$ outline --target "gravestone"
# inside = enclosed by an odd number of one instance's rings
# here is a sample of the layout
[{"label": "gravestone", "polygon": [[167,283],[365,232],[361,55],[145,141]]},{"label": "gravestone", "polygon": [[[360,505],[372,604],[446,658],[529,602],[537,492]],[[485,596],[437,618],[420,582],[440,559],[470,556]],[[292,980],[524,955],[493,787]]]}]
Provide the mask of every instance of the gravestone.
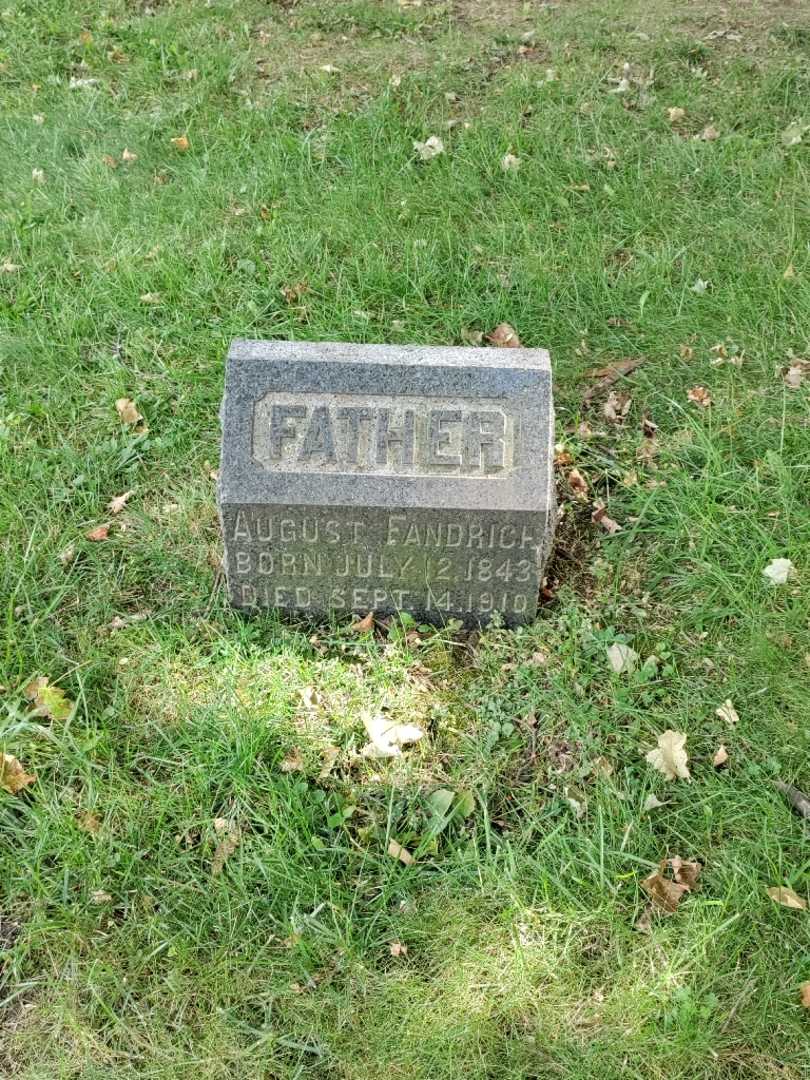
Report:
[{"label": "gravestone", "polygon": [[508,626],[533,620],[556,515],[552,467],[554,432],[550,361],[545,350],[236,341],[228,354],[221,418],[223,427],[219,498],[229,598],[236,608],[272,607],[319,618],[331,611],[388,614],[402,611],[434,624],[457,618],[468,626],[485,624],[497,610]]}]

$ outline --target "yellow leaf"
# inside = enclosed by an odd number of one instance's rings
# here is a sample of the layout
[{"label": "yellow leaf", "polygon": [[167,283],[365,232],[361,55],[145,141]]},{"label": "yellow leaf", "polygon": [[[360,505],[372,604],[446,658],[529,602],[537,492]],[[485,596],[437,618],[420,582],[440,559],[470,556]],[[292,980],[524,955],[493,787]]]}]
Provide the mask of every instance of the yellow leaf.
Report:
[{"label": "yellow leaf", "polygon": [[36,776],[25,772],[22,765],[17,758],[3,752],[0,761],[0,788],[11,794],[17,794],[27,786],[36,781]]},{"label": "yellow leaf", "polygon": [[781,905],[794,910],[803,910],[807,908],[807,901],[802,898],[793,890],[788,887],[780,886],[776,886],[767,888],[767,893],[772,900]]},{"label": "yellow leaf", "polygon": [[177,137],[173,137],[171,140],[172,145],[180,152],[187,152],[190,148],[190,141],[186,135],[182,135]]},{"label": "yellow leaf", "polygon": [[658,747],[646,753],[646,760],[664,775],[668,781],[680,778],[689,781],[691,777],[687,766],[688,756],[685,746],[687,735],[684,733],[668,730],[658,736]]},{"label": "yellow leaf", "polygon": [[64,691],[58,687],[50,685],[48,677],[39,676],[25,687],[24,694],[34,707],[34,714],[54,720],[63,720],[69,717],[72,707],[72,702],[65,696]]}]

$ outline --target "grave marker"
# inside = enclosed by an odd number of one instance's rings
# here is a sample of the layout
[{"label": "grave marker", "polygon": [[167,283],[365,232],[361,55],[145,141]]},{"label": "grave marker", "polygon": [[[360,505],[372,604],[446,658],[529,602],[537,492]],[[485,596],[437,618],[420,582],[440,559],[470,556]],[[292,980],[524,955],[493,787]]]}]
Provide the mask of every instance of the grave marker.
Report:
[{"label": "grave marker", "polygon": [[329,612],[411,613],[420,621],[442,623],[454,617],[469,626],[487,622],[497,610],[510,626],[534,619],[543,566],[551,545],[555,516],[552,464],[554,427],[549,356],[542,350],[234,341],[229,352],[221,417],[223,430],[219,498],[229,596],[236,608],[271,607],[319,618]]}]

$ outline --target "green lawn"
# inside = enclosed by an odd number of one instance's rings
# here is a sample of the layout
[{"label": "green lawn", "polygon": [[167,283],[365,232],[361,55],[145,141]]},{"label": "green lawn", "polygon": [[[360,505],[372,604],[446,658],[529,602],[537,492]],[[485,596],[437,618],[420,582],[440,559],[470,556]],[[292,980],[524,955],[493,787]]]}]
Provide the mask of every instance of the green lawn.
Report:
[{"label": "green lawn", "polygon": [[[37,779],[0,800],[0,1074],[33,1080],[125,1078],[403,1080],[808,1078],[810,1015],[799,990],[810,978],[810,911],[779,906],[765,890],[783,885],[810,899],[808,828],[772,785],[777,777],[810,791],[810,409],[810,127],[810,14],[800,3],[480,0],[243,2],[18,0],[0,10],[0,748]],[[224,354],[232,336],[459,344],[505,320],[554,358],[562,519],[543,610],[532,628],[472,635],[379,627],[374,634],[237,616],[224,605],[214,484]],[[703,863],[699,884],[671,916],[649,915],[641,880],[673,856]],[[381,708],[428,731],[400,760],[359,760],[364,716]],[[623,422],[604,416],[605,388],[583,407],[588,372],[624,357],[645,362],[612,389],[633,398]],[[692,781],[668,781],[644,759],[666,729],[686,733]],[[63,690],[70,708],[35,709],[24,689],[41,675]],[[639,654],[635,672],[614,673],[607,648],[621,642]],[[122,424],[115,401],[133,398],[146,424]],[[445,152],[423,163],[412,145],[437,135]],[[783,586],[761,571],[782,557],[796,568]],[[615,535],[590,520],[595,500],[623,527]],[[590,487],[577,501],[567,476],[575,467]],[[387,853],[392,839],[416,856],[408,866]],[[708,391],[711,406],[688,399],[695,386]],[[738,723],[715,712],[730,698]],[[132,491],[120,514],[107,503]],[[85,535],[110,522],[106,541]],[[728,766],[711,764],[722,743]]]}]

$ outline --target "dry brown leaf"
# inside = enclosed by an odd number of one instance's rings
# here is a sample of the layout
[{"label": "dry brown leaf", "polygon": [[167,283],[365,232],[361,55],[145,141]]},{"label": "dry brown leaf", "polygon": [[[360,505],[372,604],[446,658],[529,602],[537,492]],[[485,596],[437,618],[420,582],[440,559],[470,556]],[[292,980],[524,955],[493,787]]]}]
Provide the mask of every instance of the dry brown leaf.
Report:
[{"label": "dry brown leaf", "polygon": [[667,109],[669,123],[677,123],[684,119],[686,114],[684,109],[680,107],[671,107]]},{"label": "dry brown leaf", "polygon": [[94,890],[91,894],[91,901],[95,904],[99,905],[111,902],[113,898],[111,894],[104,890]]},{"label": "dry brown leaf", "polygon": [[609,663],[613,671],[617,674],[627,673],[635,670],[639,658],[637,652],[624,643],[618,642],[614,642],[606,650]]},{"label": "dry brown leaf", "polygon": [[300,281],[292,285],[285,285],[281,287],[281,292],[287,304],[292,305],[298,303],[309,288],[307,281]]},{"label": "dry brown leaf", "polygon": [[655,907],[669,915],[675,912],[684,893],[689,891],[687,886],[676,882],[664,876],[660,870],[651,874],[641,882],[641,886],[651,898]]},{"label": "dry brown leaf", "polygon": [[726,699],[724,703],[719,707],[715,711],[716,716],[730,725],[736,725],[739,721],[739,716],[730,698]]},{"label": "dry brown leaf", "polygon": [[138,159],[138,155],[134,152],[125,147],[122,153],[122,157],[121,158],[122,162],[129,164],[134,162]]},{"label": "dry brown leaf", "polygon": [[788,887],[781,886],[767,887],[767,893],[769,897],[777,903],[788,908],[795,910],[803,910],[807,908],[807,901],[798,895],[795,891]]},{"label": "dry brown leaf", "polygon": [[713,757],[712,761],[714,768],[720,768],[726,765],[729,759],[729,755],[725,746],[721,744],[716,751]]},{"label": "dry brown leaf", "polygon": [[720,137],[720,133],[714,125],[710,124],[703,129],[698,138],[703,141],[714,141]]},{"label": "dry brown leaf", "polygon": [[328,777],[332,771],[339,755],[340,751],[337,746],[327,746],[322,753],[322,766],[318,775],[318,779],[324,779]]},{"label": "dry brown leaf", "polygon": [[105,523],[87,531],[84,537],[93,542],[106,541],[109,537],[110,523]]},{"label": "dry brown leaf", "polygon": [[76,548],[75,544],[70,544],[59,553],[57,557],[60,563],[64,566],[69,566],[73,561],[76,555]]},{"label": "dry brown leaf", "polygon": [[93,835],[98,834],[101,828],[101,822],[98,816],[94,813],[90,811],[83,811],[77,817],[77,823],[82,830]]},{"label": "dry brown leaf", "polygon": [[36,781],[36,776],[26,773],[19,760],[13,756],[3,752],[0,758],[0,788],[11,794],[17,794],[27,786]]},{"label": "dry brown leaf", "polygon": [[111,513],[116,514],[120,513],[124,508],[128,500],[134,493],[134,491],[130,490],[120,495],[115,497],[108,503],[107,508]]},{"label": "dry brown leaf", "polygon": [[222,872],[225,863],[235,851],[241,839],[241,832],[238,826],[224,818],[218,818],[213,821],[214,830],[221,838],[215,850],[211,866],[211,872],[213,876],[218,876]]},{"label": "dry brown leaf", "polygon": [[504,322],[495,327],[485,338],[492,345],[498,347],[517,348],[523,347],[516,330],[509,324]]},{"label": "dry brown leaf", "polygon": [[66,696],[62,689],[50,684],[48,677],[39,676],[25,687],[24,694],[26,698],[33,706],[33,715],[43,716],[53,720],[64,720],[69,717],[73,704]]},{"label": "dry brown leaf", "polygon": [[387,850],[388,855],[395,859],[397,859],[406,866],[410,865],[414,862],[414,858],[411,852],[392,839],[389,843]]},{"label": "dry brown leaf", "polygon": [[317,709],[322,703],[322,695],[311,686],[306,686],[298,690],[305,709],[313,711]]},{"label": "dry brown leaf", "polygon": [[689,401],[703,408],[708,408],[712,403],[712,399],[709,390],[702,386],[695,386],[688,390],[687,397]]},{"label": "dry brown leaf", "polygon": [[606,400],[603,406],[603,415],[610,421],[614,423],[619,423],[625,419],[632,404],[632,398],[627,394],[622,392],[610,391]]},{"label": "dry brown leaf", "polygon": [[374,624],[374,612],[370,611],[365,616],[354,623],[350,627],[350,631],[356,633],[364,633],[373,630]]},{"label": "dry brown leaf", "polygon": [[114,169],[118,167],[118,162],[116,158],[108,154],[102,155],[102,162],[109,168]]},{"label": "dry brown leaf", "polygon": [[[684,894],[697,888],[697,880],[703,866],[697,861],[686,861],[676,856],[661,861],[657,870],[641,882],[642,887],[652,899],[654,905],[664,913],[671,914],[676,910]],[[667,870],[671,871],[672,877],[666,876]]]},{"label": "dry brown leaf", "polygon": [[646,357],[635,357],[633,358],[625,358],[614,361],[600,368],[590,370],[586,374],[587,378],[599,380],[584,393],[582,401],[583,406],[587,406],[595,395],[600,391],[609,387],[620,378],[630,374],[645,362]]},{"label": "dry brown leaf", "polygon": [[424,730],[415,725],[398,723],[382,713],[364,715],[363,722],[371,741],[361,748],[362,757],[373,758],[398,757],[402,756],[402,746],[419,741],[424,737]]},{"label": "dry brown leaf", "polygon": [[600,503],[596,503],[590,519],[596,524],[598,524],[610,534],[612,535],[621,531],[621,526],[613,519],[608,516],[604,504]]},{"label": "dry brown leaf", "polygon": [[392,942],[389,946],[390,956],[397,958],[406,956],[408,951],[407,945],[399,942]]},{"label": "dry brown leaf", "polygon": [[680,778],[689,781],[691,777],[687,766],[688,756],[685,746],[687,735],[683,733],[668,729],[658,737],[658,746],[645,755],[646,760],[669,780]]},{"label": "dry brown leaf", "polygon": [[154,292],[147,292],[140,295],[139,299],[143,303],[149,305],[159,305],[162,301],[162,297],[160,293]]},{"label": "dry brown leaf", "polygon": [[805,1008],[810,1009],[810,981],[800,984],[800,995],[801,1005]]},{"label": "dry brown leaf", "polygon": [[137,408],[133,400],[126,397],[116,399],[115,406],[122,423],[129,426],[133,426],[142,422],[144,418]]},{"label": "dry brown leaf", "polygon": [[171,143],[178,152],[187,152],[190,148],[190,141],[187,135],[183,135],[171,138]]},{"label": "dry brown leaf", "polygon": [[576,498],[583,502],[587,498],[587,494],[589,489],[587,481],[580,471],[575,468],[569,472],[568,481],[570,487]]},{"label": "dry brown leaf", "polygon": [[796,390],[800,389],[810,371],[810,361],[802,360],[794,360],[784,373],[783,378],[784,383],[789,389]]},{"label": "dry brown leaf", "polygon": [[282,772],[287,773],[304,770],[304,763],[300,748],[294,747],[288,755],[283,760],[280,767]]},{"label": "dry brown leaf", "polygon": [[679,354],[682,360],[690,361],[694,359],[694,348],[686,344],[681,344],[679,347]]}]

